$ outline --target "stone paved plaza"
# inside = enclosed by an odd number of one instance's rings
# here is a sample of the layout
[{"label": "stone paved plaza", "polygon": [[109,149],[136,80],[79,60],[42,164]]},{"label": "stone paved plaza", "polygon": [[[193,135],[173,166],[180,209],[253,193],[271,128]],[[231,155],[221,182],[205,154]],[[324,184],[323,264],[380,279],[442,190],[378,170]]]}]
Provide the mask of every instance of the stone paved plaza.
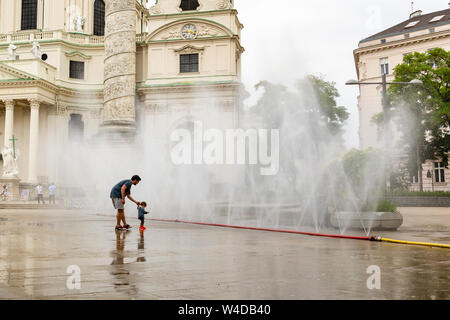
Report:
[{"label": "stone paved plaza", "polygon": [[[131,232],[115,234],[113,217],[72,210],[0,210],[0,299],[259,299],[450,299],[450,251],[443,249],[364,241],[321,238],[297,235],[156,222],[149,222],[147,231],[141,235],[136,228],[138,222],[130,219],[134,226]],[[381,233],[398,239],[449,242],[449,209],[416,209],[402,209],[405,222],[399,232]],[[67,267],[71,265],[78,265],[81,271],[81,290],[67,290]],[[366,283],[368,278],[367,267],[377,265],[381,270],[381,290],[368,290]]]}]

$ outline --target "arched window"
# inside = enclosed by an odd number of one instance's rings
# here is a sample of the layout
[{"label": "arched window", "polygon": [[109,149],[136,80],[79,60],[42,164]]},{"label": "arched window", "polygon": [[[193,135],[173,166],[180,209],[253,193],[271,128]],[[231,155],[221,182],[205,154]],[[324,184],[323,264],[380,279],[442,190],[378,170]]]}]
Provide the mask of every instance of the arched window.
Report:
[{"label": "arched window", "polygon": [[74,142],[82,142],[84,137],[84,123],[82,120],[82,116],[79,114],[71,114],[71,117],[69,123],[69,141]]},{"label": "arched window", "polygon": [[37,29],[37,0],[22,0],[22,9],[21,26],[21,30],[28,30]]},{"label": "arched window", "polygon": [[180,5],[180,9],[181,7],[182,11],[197,10],[198,6],[199,8],[199,4],[198,0],[182,0]]},{"label": "arched window", "polygon": [[100,0],[96,0],[94,4],[94,27],[93,34],[99,36],[104,36],[105,24],[105,5],[104,1]]}]

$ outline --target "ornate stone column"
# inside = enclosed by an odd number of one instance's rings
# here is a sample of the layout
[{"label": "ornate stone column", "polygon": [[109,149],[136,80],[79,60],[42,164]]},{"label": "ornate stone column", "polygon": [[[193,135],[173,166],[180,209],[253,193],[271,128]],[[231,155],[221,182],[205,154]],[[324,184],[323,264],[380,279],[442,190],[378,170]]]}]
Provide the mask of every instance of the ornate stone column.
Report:
[{"label": "ornate stone column", "polygon": [[37,183],[37,172],[38,162],[39,140],[39,115],[40,101],[35,99],[28,99],[30,106],[30,127],[29,148],[28,171],[28,183]]},{"label": "ornate stone column", "polygon": [[8,100],[3,100],[3,101],[5,105],[5,123],[4,142],[4,146],[12,146],[12,141],[9,140],[13,138],[12,137],[14,128],[14,100],[10,99],[6,99]]},{"label": "ornate stone column", "polygon": [[136,81],[136,7],[135,0],[106,0],[105,15],[105,58],[104,81],[104,109],[102,127],[112,132],[134,132],[136,126],[135,103]]}]

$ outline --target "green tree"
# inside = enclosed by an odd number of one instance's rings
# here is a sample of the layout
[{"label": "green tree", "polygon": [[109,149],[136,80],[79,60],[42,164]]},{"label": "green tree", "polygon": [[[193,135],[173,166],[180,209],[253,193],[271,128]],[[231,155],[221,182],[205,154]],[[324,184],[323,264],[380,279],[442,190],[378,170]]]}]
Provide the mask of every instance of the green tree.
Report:
[{"label": "green tree", "polygon": [[[313,170],[303,170],[298,168],[307,168],[320,167],[322,163],[343,151],[343,126],[349,115],[345,107],[338,107],[336,100],[339,95],[334,82],[325,81],[322,77],[311,75],[296,81],[293,89],[280,84],[276,84],[266,81],[262,81],[256,85],[256,89],[263,89],[262,94],[254,106],[248,111],[260,119],[260,126],[273,129],[279,129],[280,135],[280,172],[278,176],[288,182],[286,190],[277,189],[278,193],[285,193],[292,197],[293,201],[298,201],[298,194],[304,194],[311,193],[311,186],[315,184],[318,178],[314,174]],[[261,177],[253,178],[259,181]]]},{"label": "green tree", "polygon": [[343,135],[343,124],[350,117],[346,107],[337,105],[336,99],[340,97],[340,95],[336,87],[336,83],[327,81],[323,79],[323,76],[309,75],[306,78],[298,82],[298,90],[301,91],[305,88],[305,82],[310,84],[317,100],[321,120],[325,122],[332,135]]},{"label": "green tree", "polygon": [[380,173],[384,170],[385,155],[381,152],[371,148],[365,150],[353,149],[344,154],[341,161],[342,170],[334,169],[343,176],[335,180],[338,184],[334,189],[342,193],[343,199],[340,201],[344,203],[353,197],[357,199],[358,210],[367,211],[376,211],[376,207],[379,200],[382,196],[384,192],[384,175]]},{"label": "green tree", "polygon": [[[273,128],[279,128],[282,124],[285,111],[292,111],[294,116],[300,114],[308,116],[311,120],[317,121],[318,128],[321,129],[325,126],[333,136],[338,136],[342,137],[344,131],[343,128],[345,122],[349,117],[349,113],[345,106],[337,106],[337,99],[340,95],[336,87],[336,83],[324,80],[323,76],[313,75],[308,75],[304,78],[296,81],[296,91],[289,91],[286,86],[272,83],[267,81],[262,81],[255,85],[256,89],[264,88],[264,93],[252,109],[252,111],[262,115],[265,124]],[[290,110],[293,106],[296,110]]]},{"label": "green tree", "polygon": [[392,113],[396,115],[393,118],[402,134],[401,142],[404,147],[404,151],[408,154],[408,168],[411,176],[418,173],[420,188],[423,192],[422,165],[427,159],[441,159],[446,167],[448,166],[448,153],[450,149],[450,52],[440,48],[436,48],[425,53],[415,52],[404,57],[403,62],[394,69],[395,82],[408,82],[416,78],[423,82],[423,86],[412,85],[408,86],[400,85],[391,85],[388,91],[388,97]]}]

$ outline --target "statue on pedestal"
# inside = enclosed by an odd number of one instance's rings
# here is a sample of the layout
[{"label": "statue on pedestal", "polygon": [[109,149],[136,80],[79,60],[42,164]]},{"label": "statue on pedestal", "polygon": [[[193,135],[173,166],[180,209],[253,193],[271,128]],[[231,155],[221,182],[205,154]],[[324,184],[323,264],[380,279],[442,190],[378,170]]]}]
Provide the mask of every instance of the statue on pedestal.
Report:
[{"label": "statue on pedestal", "polygon": [[86,17],[82,16],[78,14],[76,14],[73,18],[73,30],[77,32],[83,32],[84,30],[84,26],[86,22]]},{"label": "statue on pedestal", "polygon": [[16,46],[12,43],[10,43],[8,49],[8,56],[9,60],[15,60],[16,58],[16,52],[17,46]]},{"label": "statue on pedestal", "polygon": [[3,163],[3,177],[6,178],[17,178],[19,173],[18,168],[17,162],[18,154],[11,147],[5,146],[2,151]]},{"label": "statue on pedestal", "polygon": [[34,42],[33,40],[31,52],[35,58],[40,59],[41,57],[40,45],[38,41],[35,40]]}]

